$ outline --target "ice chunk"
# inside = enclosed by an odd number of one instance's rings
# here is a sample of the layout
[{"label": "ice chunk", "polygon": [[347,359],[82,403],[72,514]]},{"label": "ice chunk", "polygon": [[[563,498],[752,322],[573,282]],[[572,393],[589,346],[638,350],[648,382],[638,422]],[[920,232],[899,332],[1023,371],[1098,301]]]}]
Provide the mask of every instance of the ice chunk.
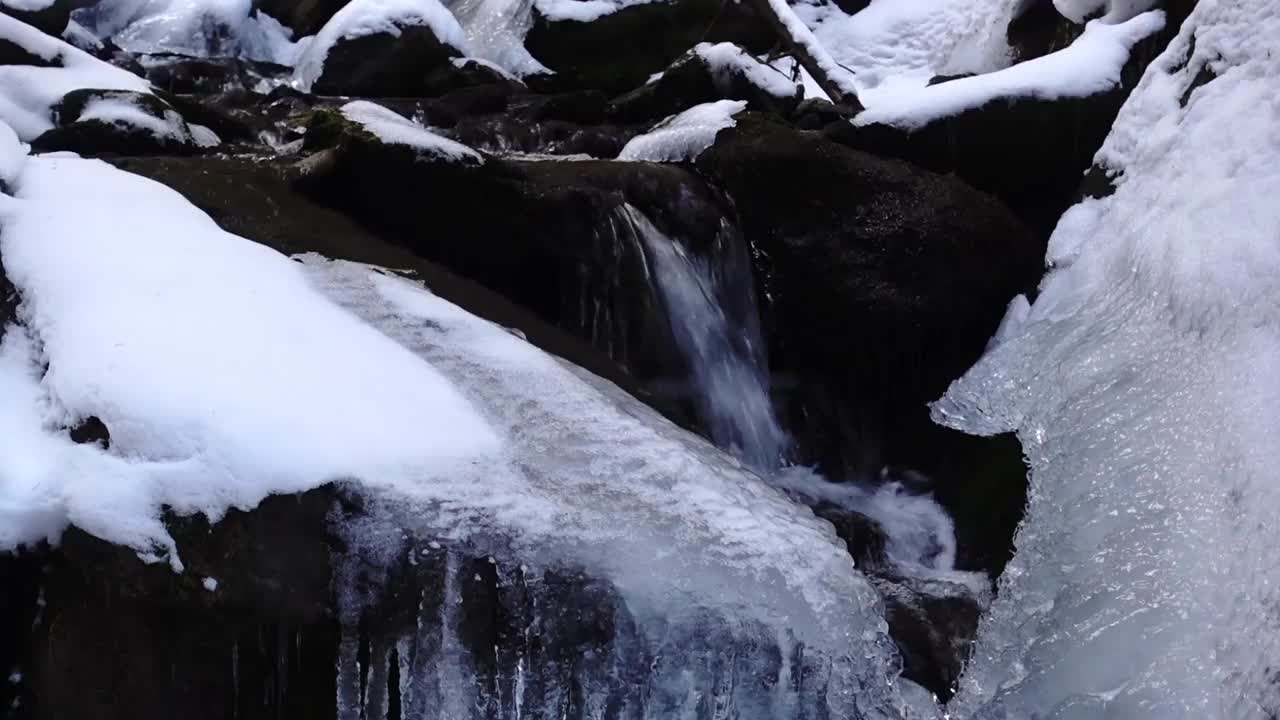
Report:
[{"label": "ice chunk", "polygon": [[439,41],[463,52],[467,46],[465,33],[453,15],[437,0],[352,0],[332,17],[308,45],[297,61],[294,78],[300,89],[307,90],[320,78],[328,53],[341,41],[381,33],[389,33],[398,37],[403,26],[427,26]]},{"label": "ice chunk", "polygon": [[663,162],[674,162],[692,160],[713,144],[719,132],[736,124],[733,116],[746,109],[746,101],[723,100],[701,104],[664,120],[647,133],[636,137],[629,141],[619,154],[619,160],[643,160]]},{"label": "ice chunk", "polygon": [[48,66],[20,65],[0,65],[0,121],[10,126],[22,140],[29,141],[53,127],[52,107],[71,91],[86,88],[127,90],[148,93],[149,85],[137,76],[108,64],[62,41],[49,36],[7,15],[0,14],[0,40],[10,42],[44,61]]},{"label": "ice chunk", "polygon": [[407,146],[413,148],[421,154],[448,161],[478,165],[484,162],[483,157],[470,147],[439,135],[381,105],[366,101],[353,101],[343,106],[340,112],[351,121],[358,123],[384,143]]},{"label": "ice chunk", "polygon": [[999,71],[963,78],[926,87],[911,87],[877,92],[869,102],[869,108],[854,119],[855,125],[886,124],[908,129],[918,128],[934,120],[980,106],[1000,98],[1032,97],[1049,100],[1065,97],[1082,97],[1107,91],[1119,84],[1121,71],[1133,45],[1164,27],[1164,12],[1152,11],[1138,16],[1122,24],[1112,25],[1099,20],[1090,22],[1081,36],[1067,48]]},{"label": "ice chunk", "polygon": [[205,577],[202,581],[202,587],[209,592],[215,592],[219,586],[219,582],[216,578],[210,577]]},{"label": "ice chunk", "polygon": [[1018,431],[1031,467],[1029,506],[995,603],[979,631],[975,653],[950,710],[960,718],[1254,719],[1280,714],[1280,691],[1274,676],[1280,643],[1273,620],[1280,611],[1280,568],[1275,551],[1280,542],[1277,427],[1280,423],[1280,203],[1280,108],[1274,90],[1280,82],[1280,15],[1273,0],[1202,0],[1167,50],[1152,64],[1127,102],[1096,160],[1114,174],[1115,193],[1083,203],[1058,225],[1049,251],[1055,262],[1021,328],[1011,333],[949,390],[933,410],[939,421],[974,433]]},{"label": "ice chunk", "polygon": [[468,56],[491,62],[517,77],[551,72],[531,55],[525,47],[524,40],[533,23],[532,10],[534,0],[453,0],[446,4],[463,29],[466,39],[466,48]]},{"label": "ice chunk", "polygon": [[298,47],[292,40],[292,33],[273,18],[253,10],[252,0],[102,0],[73,13],[76,21],[102,40],[109,39],[124,49],[136,53],[159,53],[172,52],[197,56],[242,56],[258,60],[290,65],[297,55]]}]

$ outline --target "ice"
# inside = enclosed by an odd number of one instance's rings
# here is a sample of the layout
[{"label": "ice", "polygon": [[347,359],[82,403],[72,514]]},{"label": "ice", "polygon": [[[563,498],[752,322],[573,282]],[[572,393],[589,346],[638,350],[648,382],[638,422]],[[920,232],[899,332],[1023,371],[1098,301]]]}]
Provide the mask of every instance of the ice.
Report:
[{"label": "ice", "polygon": [[222,141],[215,132],[206,126],[195,124],[191,124],[188,126],[193,143],[198,147],[203,148],[210,148],[220,146]]},{"label": "ice", "polygon": [[1163,28],[1165,19],[1162,11],[1151,11],[1114,26],[1098,19],[1090,22],[1081,36],[1067,48],[995,72],[963,78],[930,86],[883,89],[868,100],[869,108],[854,119],[855,125],[886,124],[908,129],[918,128],[934,120],[980,106],[1000,98],[1030,97],[1051,100],[1067,97],[1082,97],[1107,91],[1119,84],[1121,71],[1128,59],[1131,48],[1138,42]]},{"label": "ice", "polygon": [[1114,176],[1115,194],[1085,201],[1064,216],[1050,243],[1052,269],[1024,320],[951,389],[933,411],[940,421],[975,433],[1019,432],[1031,469],[1029,507],[993,608],[980,629],[975,655],[950,711],[958,718],[1255,719],[1280,714],[1280,691],[1275,682],[1280,577],[1277,470],[1280,452],[1275,436],[1280,405],[1280,245],[1275,240],[1280,221],[1280,103],[1274,90],[1280,82],[1280,15],[1274,0],[1202,0],[1165,53],[1153,63],[1125,106],[1096,160]]},{"label": "ice", "polygon": [[532,9],[534,0],[452,0],[447,5],[463,29],[466,39],[468,56],[491,62],[517,77],[551,72],[527,51],[523,41],[533,24]]},{"label": "ice", "polygon": [[[162,504],[182,513],[202,512],[215,520],[230,507],[251,508],[269,493],[302,491],[329,481],[359,478],[372,486],[426,482],[439,475],[461,476],[474,458],[494,452],[501,441],[465,400],[431,367],[311,291],[296,262],[224,231],[173,191],[94,160],[34,157],[27,160],[16,198],[4,202],[0,246],[8,276],[21,294],[21,325],[5,332],[2,372],[5,389],[0,477],[3,547],[56,538],[66,523],[181,567],[171,541],[157,517]],[[72,443],[64,429],[89,417],[98,417],[110,431],[110,449]]]},{"label": "ice", "polygon": [[462,52],[467,48],[465,33],[453,15],[437,0],[352,0],[331,18],[308,45],[296,62],[294,80],[301,90],[309,90],[315,81],[320,78],[328,54],[338,42],[380,33],[388,33],[399,37],[402,27],[423,26],[428,27],[439,41]]},{"label": "ice", "polygon": [[775,97],[784,98],[794,97],[797,93],[797,85],[786,75],[753,57],[740,47],[732,43],[701,43],[694,47],[692,52],[703,60],[711,71],[713,79],[722,86],[727,86],[735,75],[743,77],[754,86]]},{"label": "ice", "polygon": [[640,160],[664,162],[675,162],[692,160],[713,144],[716,136],[720,131],[735,125],[734,115],[745,110],[747,103],[743,101],[722,100],[698,105],[666,119],[649,131],[630,140],[620,153],[618,159],[635,161]]},{"label": "ice", "polygon": [[49,36],[7,15],[0,14],[0,40],[8,41],[47,62],[52,66],[0,65],[0,123],[8,124],[22,141],[29,141],[53,127],[52,108],[70,91],[87,88],[128,90],[148,93],[149,85],[141,78],[104,62],[62,41]]},{"label": "ice", "polygon": [[473,544],[488,535],[499,535],[496,550],[534,564],[570,562],[610,581],[636,615],[682,617],[698,610],[784,629],[829,662],[833,678],[826,698],[834,716],[896,717],[899,702],[891,682],[894,660],[875,590],[854,570],[848,554],[827,525],[702,440],[674,426],[614,386],[536,350],[507,331],[480,320],[407,281],[362,266],[304,257],[317,287],[440,370],[475,404],[504,440],[503,462],[487,466],[482,484],[463,478],[422,487],[415,499],[431,511],[405,506],[421,537],[465,538]]},{"label": "ice", "polygon": [[125,50],[136,53],[160,53],[171,52],[199,56],[239,56],[282,64],[292,64],[300,49],[292,40],[292,34],[276,20],[254,10],[252,0],[101,0],[74,12],[74,19],[99,38],[109,39]]},{"label": "ice", "polygon": [[174,110],[165,110],[163,118],[157,117],[140,108],[132,99],[107,96],[91,98],[87,103],[76,121],[98,121],[141,130],[149,132],[158,139],[179,142],[190,140],[191,136],[181,116]]},{"label": "ice", "polygon": [[354,101],[342,106],[341,111],[348,120],[358,123],[384,143],[411,147],[420,154],[442,160],[467,164],[478,165],[484,162],[483,157],[470,147],[436,134],[387,108],[368,101]]}]

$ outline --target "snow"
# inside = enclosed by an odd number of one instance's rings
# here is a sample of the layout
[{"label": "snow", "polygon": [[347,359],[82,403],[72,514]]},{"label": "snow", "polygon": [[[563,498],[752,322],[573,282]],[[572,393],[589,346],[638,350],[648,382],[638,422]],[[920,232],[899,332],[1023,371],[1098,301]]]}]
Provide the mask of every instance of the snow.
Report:
[{"label": "snow", "polygon": [[0,14],[0,37],[55,65],[51,68],[25,65],[0,65],[0,121],[10,126],[23,141],[29,141],[53,127],[52,108],[70,91],[86,88],[113,89],[148,92],[149,86],[144,80],[128,72],[112,66],[60,40],[51,37],[7,15]]},{"label": "snow", "polygon": [[537,74],[550,74],[549,70],[531,55],[525,47],[524,40],[533,23],[532,0],[453,0],[447,4],[465,33],[467,55],[476,59],[490,62],[519,78]]},{"label": "snow", "polygon": [[794,43],[806,49],[817,65],[828,77],[835,87],[848,96],[857,97],[859,88],[852,71],[832,57],[823,41],[817,38],[807,25],[792,9],[786,0],[768,0],[770,6],[777,17],[782,23]]},{"label": "snow", "polygon": [[357,123],[384,143],[409,147],[419,152],[420,156],[428,156],[445,161],[476,165],[483,164],[484,159],[478,152],[463,144],[439,135],[380,105],[367,101],[354,101],[342,106],[341,111],[348,120]]},{"label": "snow", "polygon": [[[95,161],[64,157],[31,157],[25,165],[16,198],[2,203],[0,246],[6,271],[22,297],[21,325],[8,327],[0,354],[0,430],[0,547],[56,539],[67,524],[181,567],[173,542],[158,519],[161,506],[218,519],[228,508],[251,508],[270,493],[302,491],[330,481],[359,479],[371,487],[429,481],[444,475],[461,476],[474,458],[495,452],[501,442],[489,426],[435,369],[323,299],[309,287],[297,264],[273,251],[228,233],[170,189]],[[110,431],[110,450],[73,443],[63,429],[93,415]]]},{"label": "snow", "polygon": [[647,133],[638,136],[629,141],[619,154],[618,160],[672,162],[693,160],[714,143],[716,135],[722,130],[735,125],[734,115],[746,109],[746,101],[722,100],[697,105],[677,115],[667,118]]},{"label": "snow", "polygon": [[[933,407],[936,419],[976,434],[1017,430],[1032,470],[1029,507],[995,603],[980,629],[973,659],[950,709],[957,718],[1083,717],[1128,720],[1271,717],[1280,712],[1280,691],[1273,678],[1280,637],[1274,629],[1280,568],[1277,562],[1280,448],[1274,432],[1280,420],[1280,254],[1275,232],[1280,225],[1280,98],[1280,55],[1273,50],[1280,23],[1274,0],[1202,0],[1165,53],[1148,68],[1095,160],[1114,175],[1115,194],[1081,202],[1062,219],[1049,244],[1050,272],[1025,317]],[[1207,67],[1214,79],[1193,87]]]},{"label": "snow", "polygon": [[209,592],[215,592],[220,584],[217,579],[212,577],[205,577],[202,581],[202,587]]},{"label": "snow", "polygon": [[1070,97],[1083,97],[1107,91],[1119,84],[1122,69],[1129,57],[1131,48],[1138,42],[1163,28],[1165,19],[1162,11],[1151,11],[1120,24],[1112,25],[1099,20],[1090,22],[1081,36],[1067,48],[996,72],[958,79],[926,87],[908,87],[900,91],[882,91],[867,100],[868,108],[855,119],[855,125],[886,124],[908,129],[919,128],[936,119],[956,114],[1004,98],[1033,97],[1048,100]]},{"label": "snow", "polygon": [[12,129],[7,125],[0,123],[0,183],[3,183],[6,192],[12,192],[16,187],[27,158],[27,149]]},{"label": "snow", "polygon": [[866,107],[874,104],[874,93],[884,83],[922,87],[934,76],[989,72],[1008,66],[1011,60],[1004,30],[1024,0],[873,0],[868,7],[853,15],[846,14],[833,2],[798,2],[792,9],[813,31],[814,36],[830,53],[834,61],[849,69],[860,99]]},{"label": "snow", "polygon": [[89,99],[76,121],[96,121],[149,131],[158,139],[183,143],[191,139],[185,123],[176,111],[166,110],[162,119],[147,112],[129,98],[103,96]]},{"label": "snow", "polygon": [[796,83],[792,82],[788,76],[751,56],[739,46],[728,42],[713,44],[704,42],[695,46],[691,52],[700,58],[711,71],[713,79],[722,90],[729,86],[735,76],[744,78],[753,85],[774,97],[785,98],[794,97],[797,93]]},{"label": "snow", "polygon": [[647,4],[659,0],[533,0],[534,7],[547,19],[554,22],[562,21],[591,22],[629,7]]},{"label": "snow", "polygon": [[160,53],[171,52],[196,56],[236,56],[282,64],[292,64],[302,47],[292,41],[292,33],[275,19],[254,10],[252,0],[101,0],[94,5],[77,10],[73,15],[74,19],[103,41],[109,39],[125,50],[135,53]]},{"label": "snow", "polygon": [[1053,0],[1054,5],[1061,15],[1078,24],[1083,23],[1089,18],[1098,15],[1104,22],[1115,23],[1122,22],[1150,9],[1157,4],[1156,0]]},{"label": "snow", "polygon": [[382,33],[387,33],[398,37],[404,27],[427,26],[440,42],[453,47],[461,53],[467,48],[466,35],[456,19],[438,0],[352,0],[334,15],[317,34],[297,60],[294,77],[299,89],[307,91],[322,74],[325,61],[330,51],[341,41]]},{"label": "snow", "polygon": [[43,10],[50,7],[54,4],[54,0],[0,0],[0,7],[5,7],[20,11],[33,12]]}]

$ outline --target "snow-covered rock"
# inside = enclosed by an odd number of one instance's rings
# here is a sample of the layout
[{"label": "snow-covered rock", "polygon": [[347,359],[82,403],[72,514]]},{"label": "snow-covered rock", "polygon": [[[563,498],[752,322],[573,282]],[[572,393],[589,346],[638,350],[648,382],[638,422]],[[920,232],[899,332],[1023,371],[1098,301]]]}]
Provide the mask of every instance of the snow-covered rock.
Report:
[{"label": "snow-covered rock", "polygon": [[217,145],[216,136],[211,137],[206,129],[200,133],[199,143],[182,115],[154,94],[122,91],[76,90],[64,97],[53,110],[57,125],[31,141],[33,149],[41,152],[70,151],[86,155],[176,153],[191,152],[197,148]]},{"label": "snow-covered rock", "polygon": [[54,127],[53,107],[72,91],[89,88],[120,90],[145,93],[149,90],[148,84],[136,75],[115,67],[7,15],[0,13],[0,39],[29,54],[20,64],[0,65],[0,122],[6,123],[26,142]]},{"label": "snow-covered rock", "polygon": [[802,89],[786,75],[752,56],[740,47],[730,43],[700,43],[651,81],[613,102],[612,111],[614,116],[631,120],[649,120],[676,114],[698,104],[724,99],[747,101],[749,109],[787,115],[795,108],[801,97]]},{"label": "snow-covered rock", "polygon": [[59,37],[68,26],[72,11],[76,3],[75,0],[0,0],[0,12],[32,26],[47,34]]},{"label": "snow-covered rock", "polygon": [[462,55],[466,44],[465,34],[455,18],[438,0],[353,0],[329,20],[299,58],[295,72],[295,83],[301,89],[321,94],[381,96],[412,96],[422,91],[419,76],[449,63],[450,59]]},{"label": "snow-covered rock", "polygon": [[1280,713],[1280,692],[1274,672],[1280,637],[1275,631],[1279,489],[1275,480],[1280,334],[1277,330],[1280,206],[1272,200],[1280,190],[1280,110],[1274,89],[1280,78],[1280,14],[1274,0],[1201,0],[1169,48],[1152,64],[1124,108],[1096,160],[1114,183],[1109,196],[1086,199],[1063,216],[1048,246],[1048,274],[1025,319],[949,390],[933,411],[940,422],[975,433],[1019,432],[1031,469],[1031,501],[997,599],[984,625],[952,711],[957,717],[1261,718]]},{"label": "snow-covered rock", "polygon": [[419,156],[443,161],[474,165],[479,165],[484,162],[483,157],[471,148],[433,132],[387,108],[369,101],[355,101],[343,106],[340,112],[349,120],[358,124],[384,144],[407,147]]}]

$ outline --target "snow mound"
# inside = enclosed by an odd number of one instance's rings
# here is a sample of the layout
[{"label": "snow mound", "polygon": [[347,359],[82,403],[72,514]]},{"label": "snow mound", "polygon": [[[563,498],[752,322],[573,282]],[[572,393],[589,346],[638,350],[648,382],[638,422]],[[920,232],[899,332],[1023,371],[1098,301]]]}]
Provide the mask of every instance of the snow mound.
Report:
[{"label": "snow mound", "polygon": [[282,64],[291,64],[300,49],[292,40],[292,33],[276,20],[254,10],[252,0],[101,0],[95,4],[76,11],[72,17],[101,40],[109,39],[125,50],[136,53],[156,53],[173,52],[197,56],[239,56]]},{"label": "snow mound", "polygon": [[[435,369],[328,302],[310,288],[297,264],[268,249],[225,232],[176,192],[90,159],[32,157],[21,174],[18,195],[3,204],[1,244],[6,272],[21,295],[20,325],[7,328],[0,354],[0,387],[7,399],[0,411],[0,549],[57,537],[67,524],[181,567],[172,542],[158,518],[161,506],[218,519],[229,507],[251,508],[270,493],[302,491],[329,481],[361,479],[370,485],[427,482],[442,476],[462,477],[475,458],[498,450],[500,438]],[[110,449],[73,443],[64,429],[91,417],[98,417],[110,431]]]},{"label": "snow mound", "polygon": [[330,52],[339,42],[375,34],[386,33],[398,37],[403,27],[422,26],[428,27],[439,41],[456,49],[461,53],[467,48],[466,35],[455,17],[437,0],[352,0],[329,20],[301,54],[295,66],[295,81],[301,90],[308,90],[322,75],[325,62]]},{"label": "snow mound", "polygon": [[1280,651],[1274,620],[1279,612],[1279,449],[1274,430],[1280,423],[1280,210],[1280,105],[1274,90],[1280,82],[1280,15],[1273,0],[1202,0],[1165,53],[1152,64],[1125,106],[1096,161],[1114,175],[1114,194],[1084,201],[1064,215],[1049,245],[1050,272],[1030,310],[1016,307],[1004,338],[934,406],[937,420],[977,434],[1017,430],[1031,466],[1030,503],[1009,565],[951,709],[960,718],[1084,717],[1129,720],[1204,718],[1247,720],[1280,714],[1274,662]]},{"label": "snow mound", "polygon": [[646,134],[640,135],[629,141],[619,154],[619,160],[638,161],[676,162],[692,160],[713,144],[716,136],[720,131],[735,125],[734,115],[745,110],[747,103],[743,101],[722,100],[697,105],[677,115],[667,118]]},{"label": "snow mound", "polygon": [[87,88],[125,90],[149,93],[149,85],[141,78],[106,63],[62,41],[49,36],[7,15],[0,14],[0,40],[10,42],[39,59],[47,66],[25,65],[0,65],[0,121],[7,125],[24,141],[30,141],[53,127],[52,108],[70,91]]},{"label": "snow mound", "polygon": [[875,94],[873,104],[854,120],[857,125],[886,124],[908,129],[918,128],[936,119],[956,114],[1004,98],[1032,97],[1049,100],[1067,97],[1083,97],[1107,91],[1119,84],[1122,70],[1134,45],[1163,28],[1165,20],[1163,11],[1145,13],[1123,23],[1112,25],[1100,20],[1090,22],[1081,36],[1067,48],[991,73],[958,79],[926,87],[911,87],[883,90]]},{"label": "snow mound", "polygon": [[439,135],[385,107],[368,101],[354,101],[342,106],[341,111],[348,120],[357,123],[384,143],[410,147],[424,155],[447,161],[477,165],[484,163],[483,157],[470,147]]},{"label": "snow mound", "polygon": [[728,86],[734,77],[739,76],[744,78],[753,85],[772,96],[782,98],[795,97],[797,90],[796,83],[792,82],[788,76],[751,56],[742,48],[732,43],[725,42],[715,44],[702,42],[693,48],[692,53],[699,57],[709,68],[716,83],[721,86]]}]

